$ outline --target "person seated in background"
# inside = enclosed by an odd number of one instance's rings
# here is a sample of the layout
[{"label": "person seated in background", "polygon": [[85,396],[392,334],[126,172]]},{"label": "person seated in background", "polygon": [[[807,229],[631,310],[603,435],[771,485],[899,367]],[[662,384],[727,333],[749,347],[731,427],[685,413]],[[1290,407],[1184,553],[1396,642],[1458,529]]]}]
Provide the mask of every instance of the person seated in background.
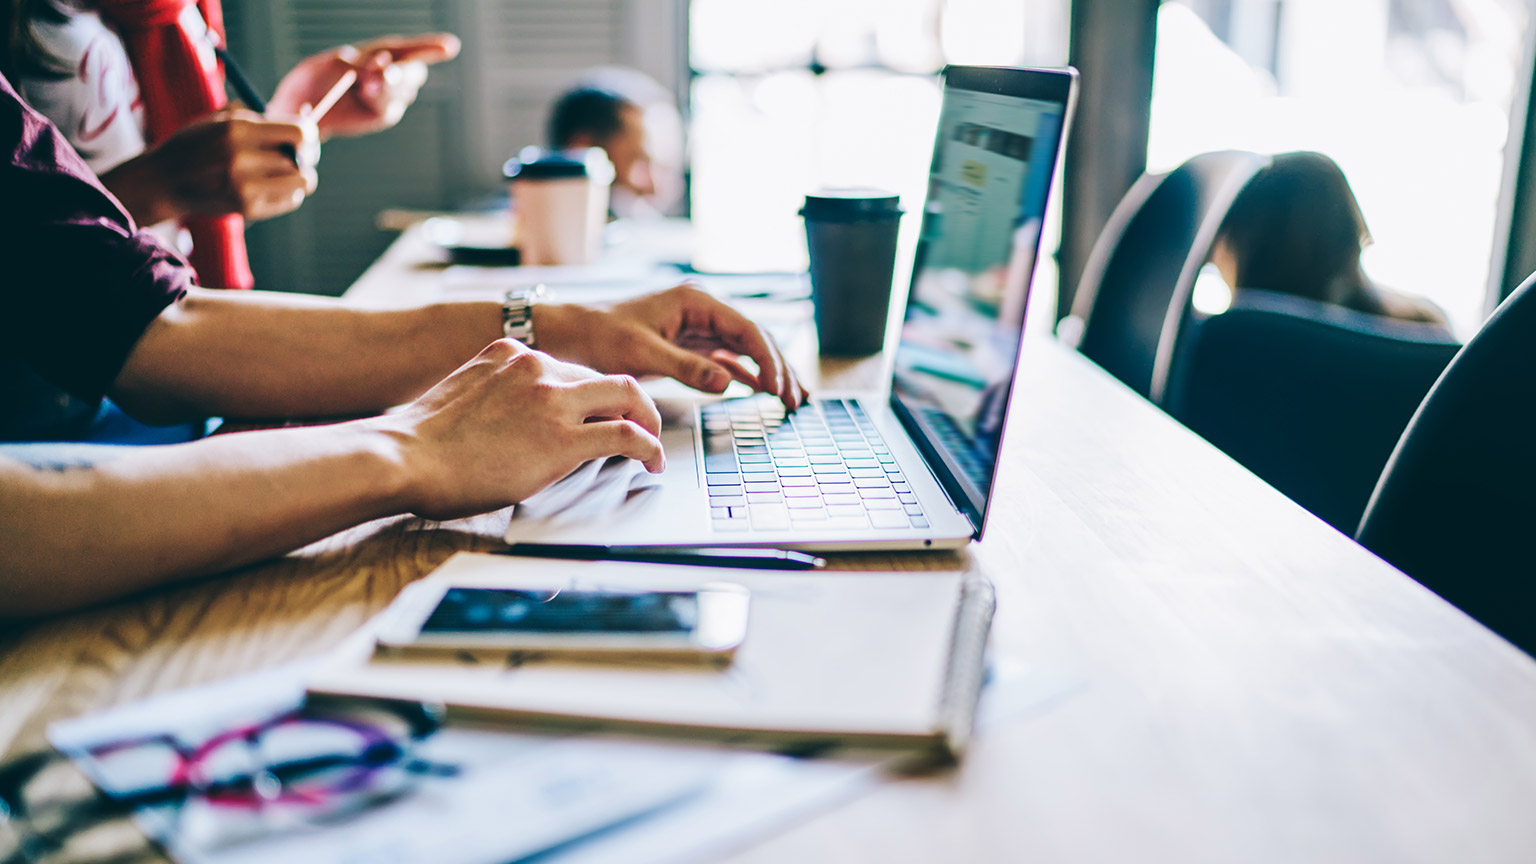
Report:
[{"label": "person seated in background", "polygon": [[[250,288],[253,283],[244,243],[244,219],[266,219],[292,211],[317,187],[318,141],[337,135],[362,135],[395,126],[427,78],[427,65],[455,57],[460,43],[449,33],[387,38],[330,49],[299,62],[279,83],[264,116],[226,104],[223,74],[213,48],[225,42],[220,0],[0,0],[0,68],[33,107],[53,121],[140,225],[167,225],[165,233],[190,260],[203,287]],[[304,116],[351,69],[358,78],[333,107],[314,124]]]},{"label": "person seated in background", "polygon": [[490,511],[521,501],[589,460],[627,456],[655,472],[663,468],[657,409],[632,376],[667,375],[706,392],[722,392],[733,379],[775,396],[792,410],[808,395],[765,331],[710,295],[686,285],[605,307],[464,300],[400,309],[357,309],[328,297],[199,288],[188,264],[134,222],[50,123],[26,105],[0,75],[0,145],[9,157],[0,167],[0,303],[0,380],[32,373],[83,399],[110,397],[139,420],[158,423],[205,416],[283,417],[374,415],[331,425],[234,433],[166,446],[96,448],[86,465],[71,467],[71,455],[27,445],[0,449],[0,619],[57,611],[278,555],[363,521],[404,512],[441,520]]},{"label": "person seated in background", "polygon": [[598,147],[604,150],[615,170],[609,206],[614,216],[631,217],[670,214],[683,195],[681,121],[675,104],[663,86],[636,70],[602,66],[583,73],[551,106],[546,130],[550,148],[558,150]]},{"label": "person seated in background", "polygon": [[1295,295],[1372,314],[1443,325],[1448,322],[1443,311],[1427,300],[1399,294],[1374,284],[1361,267],[1361,251],[1371,238],[1357,201],[1341,168],[1328,156],[1314,152],[1277,153],[1270,164],[1254,175],[1234,200],[1221,225],[1211,258],[1229,287],[1235,290],[1256,289]]}]

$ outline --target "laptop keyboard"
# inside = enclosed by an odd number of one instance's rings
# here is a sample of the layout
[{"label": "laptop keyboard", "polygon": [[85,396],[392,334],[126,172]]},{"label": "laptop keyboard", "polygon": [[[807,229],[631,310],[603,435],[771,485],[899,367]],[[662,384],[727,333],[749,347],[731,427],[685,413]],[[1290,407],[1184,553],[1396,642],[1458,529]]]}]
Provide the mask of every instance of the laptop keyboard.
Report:
[{"label": "laptop keyboard", "polygon": [[714,529],[723,532],[758,530],[824,530],[929,528],[929,523],[889,449],[856,400],[813,400],[790,415],[773,397],[757,396],[709,403],[701,408],[705,470]]}]

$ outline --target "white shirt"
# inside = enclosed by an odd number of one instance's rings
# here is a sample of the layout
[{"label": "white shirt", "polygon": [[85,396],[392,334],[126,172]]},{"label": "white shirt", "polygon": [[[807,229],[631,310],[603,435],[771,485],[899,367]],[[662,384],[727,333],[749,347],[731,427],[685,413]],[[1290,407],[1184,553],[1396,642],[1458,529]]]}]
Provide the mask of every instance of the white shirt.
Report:
[{"label": "white shirt", "polygon": [[[66,22],[33,21],[32,29],[42,48],[64,69],[73,73],[62,79],[28,76],[18,82],[22,96],[37,110],[55,124],[98,176],[146,150],[144,107],[135,75],[121,38],[93,11],[69,9]],[[211,35],[196,5],[190,5],[183,10],[179,24],[194,36],[202,63],[211,70],[216,64]],[[159,226],[163,234],[184,252],[189,251],[188,238],[171,226]]]}]

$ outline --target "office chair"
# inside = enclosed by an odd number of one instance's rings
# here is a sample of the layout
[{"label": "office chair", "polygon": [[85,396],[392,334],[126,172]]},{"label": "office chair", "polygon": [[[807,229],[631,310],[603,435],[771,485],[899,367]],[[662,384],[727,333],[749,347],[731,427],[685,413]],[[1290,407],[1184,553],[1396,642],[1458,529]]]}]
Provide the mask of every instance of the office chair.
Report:
[{"label": "office chair", "polygon": [[1144,174],[1122,198],[1095,242],[1078,285],[1070,314],[1058,328],[1058,336],[1145,397],[1153,398],[1154,369],[1160,343],[1173,343],[1199,270],[1207,260],[1217,232],[1230,204],[1249,179],[1269,162],[1269,157],[1245,151],[1220,151],[1197,155],[1166,174]]},{"label": "office chair", "polygon": [[1170,371],[1165,410],[1289,497],[1346,534],[1352,534],[1390,454],[1415,410],[1461,345],[1440,325],[1398,321],[1286,294],[1245,289],[1226,312],[1195,321],[1182,336]]},{"label": "office chair", "polygon": [[1529,535],[1536,508],[1536,388],[1536,279],[1533,275],[1505,300],[1444,371],[1410,422],[1384,470],[1356,534],[1357,541],[1529,653],[1536,653],[1536,558]]}]

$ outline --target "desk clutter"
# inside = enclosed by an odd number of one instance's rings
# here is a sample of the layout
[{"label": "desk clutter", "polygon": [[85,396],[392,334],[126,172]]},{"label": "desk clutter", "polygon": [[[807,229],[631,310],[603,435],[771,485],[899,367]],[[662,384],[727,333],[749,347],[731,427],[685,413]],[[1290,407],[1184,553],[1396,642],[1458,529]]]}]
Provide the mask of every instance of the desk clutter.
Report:
[{"label": "desk clutter", "polygon": [[125,818],[178,864],[422,860],[490,864],[529,858],[579,864],[676,861],[727,851],[770,828],[866,789],[893,766],[961,754],[977,717],[983,680],[989,683],[982,711],[991,721],[1051,702],[1072,685],[1004,663],[982,666],[994,602],[991,584],[976,572],[792,573],[538,559],[460,552],[411,589],[498,588],[559,593],[687,591],[726,580],[752,595],[745,637],[722,664],[651,662],[619,652],[605,659],[574,660],[536,651],[411,653],[380,649],[380,634],[398,617],[397,602],[325,657],[159,697],[49,727],[49,740],[99,791],[31,796],[47,760],[0,769],[26,857],[65,852]]}]

